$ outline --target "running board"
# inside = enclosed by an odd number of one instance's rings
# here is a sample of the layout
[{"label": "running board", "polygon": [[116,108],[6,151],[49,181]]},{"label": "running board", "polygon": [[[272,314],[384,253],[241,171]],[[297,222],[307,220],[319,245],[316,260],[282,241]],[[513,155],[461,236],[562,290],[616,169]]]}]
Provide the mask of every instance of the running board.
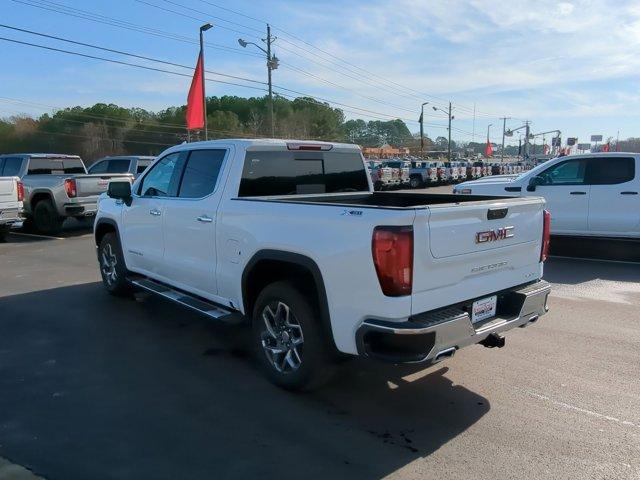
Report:
[{"label": "running board", "polygon": [[128,278],[128,281],[135,286],[187,307],[209,317],[231,323],[238,323],[242,317],[240,313],[204,299],[190,295],[187,293],[173,288],[163,283],[141,276],[133,276]]}]

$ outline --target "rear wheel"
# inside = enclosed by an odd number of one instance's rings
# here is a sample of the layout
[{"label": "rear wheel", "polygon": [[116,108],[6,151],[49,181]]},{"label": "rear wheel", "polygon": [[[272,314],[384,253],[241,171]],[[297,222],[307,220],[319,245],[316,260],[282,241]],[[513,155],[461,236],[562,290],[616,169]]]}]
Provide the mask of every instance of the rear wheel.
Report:
[{"label": "rear wheel", "polygon": [[33,214],[33,221],[35,229],[40,233],[48,235],[55,235],[61,230],[64,219],[59,216],[51,200],[40,200],[35,206]]},{"label": "rear wheel", "polygon": [[329,379],[332,370],[327,347],[320,330],[319,315],[305,296],[303,295],[289,282],[276,282],[264,288],[259,295],[254,307],[252,329],[256,356],[262,370],[273,383],[286,389],[295,390],[309,390],[319,386]]},{"label": "rear wheel", "polygon": [[5,242],[9,232],[9,226],[7,225],[0,225],[0,243],[4,243]]},{"label": "rear wheel", "polygon": [[410,187],[414,189],[420,188],[420,187],[424,186],[422,181],[421,181],[419,177],[411,177],[410,182]]},{"label": "rear wheel", "polygon": [[130,284],[126,279],[127,273],[121,248],[119,241],[115,233],[107,233],[101,240],[98,251],[98,257],[103,284],[109,294],[117,296],[128,296],[132,294],[133,290]]}]

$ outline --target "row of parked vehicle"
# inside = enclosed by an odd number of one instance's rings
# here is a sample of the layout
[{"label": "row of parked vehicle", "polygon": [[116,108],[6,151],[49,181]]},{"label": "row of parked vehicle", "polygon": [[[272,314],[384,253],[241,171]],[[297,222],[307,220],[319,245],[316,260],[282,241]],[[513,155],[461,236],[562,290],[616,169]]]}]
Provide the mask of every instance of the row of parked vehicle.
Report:
[{"label": "row of parked vehicle", "polygon": [[524,163],[494,163],[479,161],[472,162],[468,161],[434,161],[411,158],[396,158],[386,160],[368,159],[367,164],[375,190],[386,190],[398,188],[423,188],[430,185],[438,185],[453,184],[469,180],[473,180],[492,175],[502,175],[519,174],[529,169]]},{"label": "row of parked vehicle", "polygon": [[39,153],[22,153],[16,154],[0,155],[0,241],[4,238],[11,228],[18,228],[26,223],[26,227],[39,233],[51,235],[55,234],[60,230],[65,219],[71,217],[91,223],[95,217],[99,195],[106,192],[110,181],[116,179],[127,180],[131,182],[151,164],[154,157],[132,156],[110,157],[99,160],[87,169],[82,159],[75,155]]}]

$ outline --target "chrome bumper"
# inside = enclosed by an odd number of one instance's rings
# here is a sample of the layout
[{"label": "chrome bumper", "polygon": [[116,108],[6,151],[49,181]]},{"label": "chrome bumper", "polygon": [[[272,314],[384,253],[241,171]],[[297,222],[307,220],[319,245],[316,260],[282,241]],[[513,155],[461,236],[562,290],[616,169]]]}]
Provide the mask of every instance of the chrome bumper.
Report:
[{"label": "chrome bumper", "polygon": [[516,327],[523,327],[534,322],[548,311],[547,299],[551,289],[549,282],[541,280],[536,282],[504,291],[487,294],[486,296],[498,295],[497,315],[486,321],[472,324],[469,312],[474,299],[452,306],[416,315],[404,322],[394,322],[374,319],[364,321],[357,331],[356,340],[359,354],[365,356],[395,363],[437,362],[454,354],[457,349],[482,342],[492,334],[497,335]]}]

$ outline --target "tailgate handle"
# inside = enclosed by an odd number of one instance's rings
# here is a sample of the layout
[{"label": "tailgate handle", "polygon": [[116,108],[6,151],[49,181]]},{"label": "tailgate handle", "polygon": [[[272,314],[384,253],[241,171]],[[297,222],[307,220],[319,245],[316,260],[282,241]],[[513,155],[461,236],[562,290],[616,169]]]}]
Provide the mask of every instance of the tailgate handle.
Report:
[{"label": "tailgate handle", "polygon": [[500,219],[505,218],[508,212],[508,208],[502,208],[500,209],[489,209],[487,213],[487,219],[489,220]]}]

